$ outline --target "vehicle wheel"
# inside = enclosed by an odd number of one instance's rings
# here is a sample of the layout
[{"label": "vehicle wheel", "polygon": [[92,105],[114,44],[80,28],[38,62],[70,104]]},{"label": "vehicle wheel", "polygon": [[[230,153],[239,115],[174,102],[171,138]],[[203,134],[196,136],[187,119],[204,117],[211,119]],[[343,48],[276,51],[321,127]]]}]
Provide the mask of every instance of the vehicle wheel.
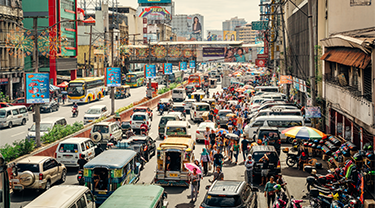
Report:
[{"label": "vehicle wheel", "polygon": [[23,119],[21,125],[25,125],[26,123],[26,119]]},{"label": "vehicle wheel", "polygon": [[12,128],[13,126],[12,122],[9,122],[8,125],[9,128]]},{"label": "vehicle wheel", "polygon": [[294,139],[290,137],[287,137],[287,142],[291,144],[292,144]]},{"label": "vehicle wheel", "polygon": [[60,178],[60,183],[64,183],[66,180],[66,176],[67,174],[65,169],[62,173],[61,180]]},{"label": "vehicle wheel", "polygon": [[98,100],[102,99],[101,98],[101,94],[98,95]]},{"label": "vehicle wheel", "polygon": [[88,97],[88,103],[92,102],[91,101],[91,97]]},{"label": "vehicle wheel", "polygon": [[296,161],[289,157],[287,157],[286,162],[286,163],[289,167],[293,167],[296,163]]},{"label": "vehicle wheel", "polygon": [[45,187],[45,191],[48,191],[46,190],[50,189],[51,185],[51,182],[48,180]]},{"label": "vehicle wheel", "polygon": [[59,107],[57,107],[56,110],[57,112],[59,109]]}]

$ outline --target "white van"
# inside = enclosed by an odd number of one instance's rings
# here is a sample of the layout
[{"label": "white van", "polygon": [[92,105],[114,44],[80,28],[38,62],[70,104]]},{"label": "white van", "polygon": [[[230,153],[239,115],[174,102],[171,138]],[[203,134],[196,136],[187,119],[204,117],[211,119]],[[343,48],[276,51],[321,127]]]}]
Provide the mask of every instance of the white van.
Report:
[{"label": "white van", "polygon": [[[266,127],[276,127],[278,128],[280,132],[288,128],[295,126],[303,126],[304,124],[304,118],[301,116],[276,116],[272,115],[274,116],[262,116],[258,117],[247,125],[245,126],[244,131],[245,135],[250,139],[254,138],[254,133],[258,128],[263,126]],[[282,134],[281,136],[281,140],[285,141],[287,140],[286,136]],[[291,143],[293,139],[289,138],[287,142]]]},{"label": "white van", "polygon": [[291,109],[283,108],[283,106],[276,106],[269,109],[263,110],[260,111],[255,113],[251,119],[250,122],[254,121],[257,117],[264,116],[273,116],[271,115],[278,116],[302,116],[302,114],[301,110],[297,109]]},{"label": "white van", "polygon": [[277,93],[279,92],[279,88],[276,86],[257,86],[256,88],[255,86],[255,91],[258,92],[273,92]]},{"label": "white van", "polygon": [[67,167],[76,167],[80,166],[76,163],[80,157],[80,155],[85,155],[86,160],[90,160],[95,157],[95,149],[96,147],[90,138],[83,138],[77,137],[75,138],[70,138],[59,143],[55,153],[55,157],[57,161],[63,164]]},{"label": "white van", "polygon": [[[40,125],[40,135],[41,137],[48,133],[49,132],[57,125],[66,126],[67,124],[67,120],[63,117],[48,117],[46,118],[41,120]],[[33,125],[28,130],[27,138],[30,139],[35,139],[36,136],[34,135],[36,134],[35,129],[35,123],[33,123]]]},{"label": "white van", "polygon": [[93,195],[89,189],[85,186],[71,185],[60,185],[58,186],[54,186],[29,203],[23,208],[76,208],[80,207],[91,208],[95,208],[95,200]]},{"label": "white van", "polygon": [[195,122],[199,120],[203,121],[202,114],[205,112],[209,112],[210,110],[210,105],[207,103],[197,102],[199,103],[193,103],[191,108],[190,115],[191,116],[191,120]]},{"label": "white van", "polygon": [[182,102],[184,101],[186,97],[186,93],[184,88],[176,88],[172,90],[172,100],[175,102]]},{"label": "white van", "polygon": [[22,106],[16,106],[1,108],[0,111],[0,128],[8,127],[12,129],[13,125],[25,125],[28,120],[29,120],[27,108],[26,107],[21,105]]},{"label": "white van", "polygon": [[94,105],[89,108],[87,112],[85,112],[84,118],[84,122],[85,126],[86,124],[101,118],[105,116],[109,115],[109,112],[106,106],[107,105]]},{"label": "white van", "polygon": [[186,121],[168,121],[166,125],[164,135],[164,139],[168,138],[168,136],[177,135],[191,135],[188,129],[191,127]]}]

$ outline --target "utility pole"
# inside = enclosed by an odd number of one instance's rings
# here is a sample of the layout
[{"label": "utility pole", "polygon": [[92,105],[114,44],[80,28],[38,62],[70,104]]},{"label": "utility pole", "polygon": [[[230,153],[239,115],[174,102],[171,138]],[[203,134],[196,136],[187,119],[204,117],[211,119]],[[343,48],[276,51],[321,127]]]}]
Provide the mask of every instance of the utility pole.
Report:
[{"label": "utility pole", "polygon": [[[92,40],[92,26],[90,23],[90,29],[89,44],[89,51],[88,64],[89,70],[91,67],[91,56]],[[87,73],[87,69],[85,70],[86,72],[84,73]],[[98,73],[97,76],[99,76]]]},{"label": "utility pole", "polygon": [[[33,19],[34,31],[35,36],[34,37],[34,47],[33,52],[34,64],[35,69],[34,70],[35,73],[38,73],[39,58],[38,55],[38,21],[38,17],[34,17]],[[40,104],[34,104],[33,109],[34,107],[34,118],[35,126],[36,146],[39,147],[41,146],[40,129],[40,119],[41,121],[40,114]]]},{"label": "utility pole", "polygon": [[[309,34],[310,52],[309,56],[310,62],[310,89],[312,102],[312,106],[316,106],[315,84],[315,56],[314,52],[315,52],[314,42],[314,38],[312,12],[312,0],[308,0],[308,14]],[[315,119],[312,120],[313,127],[315,127]]]},{"label": "utility pole", "polygon": [[[111,87],[110,98],[111,96],[111,115],[114,115],[115,113],[115,103],[114,88],[116,87]],[[112,29],[111,36],[111,64],[113,68],[114,66],[114,32],[113,30],[115,29]]]},{"label": "utility pole", "polygon": [[[167,44],[167,48],[166,49],[167,51],[166,56],[166,60],[168,66],[168,49],[169,51],[168,42]],[[168,87],[169,77],[169,73],[166,77],[166,87]],[[165,71],[164,68],[163,71]],[[172,67],[173,69],[173,66]]]},{"label": "utility pole", "polygon": [[[290,75],[289,72],[288,68],[287,55],[286,41],[285,24],[283,9],[282,2],[280,6],[282,21],[283,39],[284,57],[284,70],[285,75]],[[288,101],[290,97],[290,84],[286,84],[287,87],[286,94]]]}]

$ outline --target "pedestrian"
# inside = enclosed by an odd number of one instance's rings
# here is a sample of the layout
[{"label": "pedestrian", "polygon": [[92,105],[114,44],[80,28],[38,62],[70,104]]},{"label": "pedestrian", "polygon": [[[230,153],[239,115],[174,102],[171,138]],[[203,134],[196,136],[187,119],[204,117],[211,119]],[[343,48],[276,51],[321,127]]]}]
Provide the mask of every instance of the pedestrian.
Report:
[{"label": "pedestrian", "polygon": [[241,142],[241,147],[243,155],[244,162],[245,162],[247,154],[248,154],[248,145],[251,143],[247,140],[246,135],[244,135],[244,137],[242,141]]},{"label": "pedestrian", "polygon": [[262,182],[260,185],[261,186],[263,186],[266,180],[267,181],[268,181],[269,165],[269,157],[268,159],[267,154],[263,154],[265,155],[258,161],[260,162],[264,163],[263,164],[261,172]]},{"label": "pedestrian", "polygon": [[200,181],[203,177],[202,173],[203,174],[202,170],[203,171],[202,167],[198,160],[194,160],[194,163],[199,169],[196,171],[201,173],[198,173],[199,177],[199,179],[197,189],[197,193],[199,194],[200,185]]},{"label": "pedestrian", "polygon": [[195,201],[197,200],[198,188],[198,182],[200,178],[199,174],[197,172],[197,168],[194,168],[192,173],[189,174],[190,178],[191,190],[191,202]]},{"label": "pedestrian", "polygon": [[216,167],[216,170],[213,175],[213,181],[208,181],[213,183],[217,180],[224,180],[224,175],[221,169],[221,167]]},{"label": "pedestrian", "polygon": [[237,165],[238,160],[238,156],[240,152],[240,147],[237,140],[235,140],[234,143],[233,147],[233,151],[235,159],[235,164]]},{"label": "pedestrian", "polygon": [[211,132],[210,133],[210,128],[208,127],[206,127],[206,129],[204,133],[204,141],[205,147],[207,150],[210,143],[209,136],[209,135]]},{"label": "pedestrian", "polygon": [[233,130],[234,135],[235,133],[239,138],[241,134],[240,129],[239,131],[237,126],[236,126],[234,132]]},{"label": "pedestrian", "polygon": [[270,208],[270,204],[271,205],[274,203],[275,199],[275,194],[274,187],[276,184],[274,181],[274,179],[272,175],[270,178],[270,181],[268,181],[265,187],[264,192],[264,196],[267,197],[267,202],[268,208]]},{"label": "pedestrian", "polygon": [[62,95],[62,100],[64,105],[65,103],[66,96],[64,95]]},{"label": "pedestrian", "polygon": [[215,130],[212,129],[210,135],[209,135],[211,147],[213,147],[215,145],[215,141],[216,137]]},{"label": "pedestrian", "polygon": [[202,151],[200,160],[202,165],[203,165],[203,175],[206,176],[207,176],[208,172],[208,165],[210,161],[210,158],[209,153],[208,153],[206,148],[203,148]]},{"label": "pedestrian", "polygon": [[214,116],[212,111],[211,110],[208,116],[208,120],[211,120],[209,121],[214,122]]},{"label": "pedestrian", "polygon": [[61,103],[62,97],[61,93],[60,93],[56,96],[58,96],[58,103]]},{"label": "pedestrian", "polygon": [[213,155],[214,165],[216,167],[222,167],[224,156],[220,153],[222,152],[217,151],[219,152],[217,152]]},{"label": "pedestrian", "polygon": [[246,174],[244,174],[248,177],[246,179],[249,184],[251,184],[252,187],[253,185],[253,172],[254,160],[253,160],[251,155],[248,155],[248,158],[245,163],[246,170]]}]

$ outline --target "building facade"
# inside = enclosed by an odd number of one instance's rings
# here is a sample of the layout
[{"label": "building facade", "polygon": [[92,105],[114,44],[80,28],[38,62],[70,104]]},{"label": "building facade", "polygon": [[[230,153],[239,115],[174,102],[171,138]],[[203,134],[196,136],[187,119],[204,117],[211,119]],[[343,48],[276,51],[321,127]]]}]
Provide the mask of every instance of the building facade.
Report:
[{"label": "building facade", "polygon": [[207,36],[206,40],[209,41],[223,41],[223,31],[221,30],[207,30]]},{"label": "building facade", "polygon": [[229,20],[225,20],[222,24],[223,31],[235,31],[236,26],[237,27],[240,27],[246,25],[247,23],[245,19],[243,18],[234,17]]},{"label": "building facade", "polygon": [[176,33],[178,42],[179,41],[202,41],[204,38],[204,16],[197,14],[188,15],[184,14],[177,14],[172,17],[172,33]]},{"label": "building facade", "polygon": [[238,41],[242,41],[246,44],[255,44],[255,38],[257,34],[257,31],[251,29],[251,24],[247,24],[244,26],[237,27],[235,28],[236,34],[236,40]]},{"label": "building facade", "polygon": [[16,41],[18,37],[23,37],[23,30],[19,28],[22,24],[23,14],[22,5],[22,1],[0,1],[0,19],[2,20],[0,23],[0,92],[3,92],[6,96],[7,94],[11,100],[17,96],[23,96],[24,87],[23,82],[23,72],[24,66],[23,53],[22,49],[18,48],[15,43],[11,43],[12,41]]}]

